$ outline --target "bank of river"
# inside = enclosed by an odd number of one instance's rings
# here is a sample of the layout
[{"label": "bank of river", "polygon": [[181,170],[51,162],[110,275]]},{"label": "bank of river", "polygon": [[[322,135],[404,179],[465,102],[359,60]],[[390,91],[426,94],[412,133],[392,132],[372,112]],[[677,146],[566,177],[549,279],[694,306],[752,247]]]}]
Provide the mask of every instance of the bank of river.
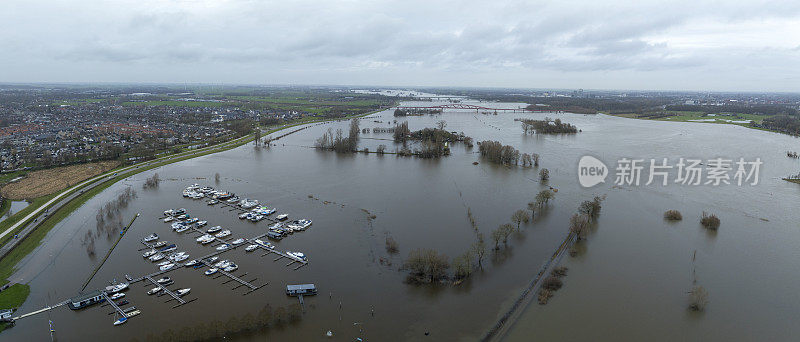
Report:
[{"label": "bank of river", "polygon": [[[179,190],[191,183],[207,184],[267,203],[290,215],[314,220],[313,227],[277,243],[279,249],[304,251],[309,257],[310,265],[294,271],[271,259],[235,250],[225,257],[237,261],[242,272],[269,284],[250,294],[186,268],[170,274],[179,286],[191,287],[196,301],[177,309],[143,293],[150,287],[135,286],[126,297],[143,312],[122,327],[113,327],[105,309],[93,308],[78,312],[61,309],[50,312],[60,338],[65,339],[146,339],[148,334],[256,312],[267,303],[275,308],[297,302],[283,294],[286,284],[314,282],[321,295],[305,298],[307,310],[299,324],[246,336],[231,336],[236,341],[287,340],[319,340],[331,329],[335,340],[348,341],[363,334],[369,340],[476,340],[515,298],[566,234],[567,220],[582,200],[600,192],[608,195],[597,230],[590,236],[585,252],[575,259],[564,258],[570,270],[565,287],[544,307],[530,306],[508,337],[515,340],[534,332],[555,339],[582,338],[593,332],[570,318],[584,310],[594,313],[591,319],[612,321],[601,314],[613,303],[603,295],[609,292],[629,311],[614,307],[609,311],[626,324],[616,330],[635,338],[640,330],[630,325],[651,323],[645,316],[660,307],[665,329],[693,325],[710,335],[720,329],[733,329],[714,317],[730,318],[729,307],[746,304],[760,315],[739,313],[760,327],[793,332],[793,327],[764,312],[769,304],[783,303],[781,314],[793,314],[800,306],[789,298],[783,286],[796,284],[796,274],[779,273],[782,284],[771,284],[754,300],[733,294],[752,290],[756,278],[793,267],[793,249],[786,248],[798,239],[791,224],[797,218],[786,205],[798,199],[798,192],[779,178],[794,168],[784,155],[791,145],[790,137],[731,126],[670,123],[588,115],[549,115],[577,125],[584,132],[569,136],[525,136],[514,118],[522,116],[541,117],[545,114],[514,114],[484,115],[471,112],[447,112],[439,116],[406,117],[412,130],[433,126],[441,118],[448,122],[447,130],[463,131],[477,141],[491,139],[542,155],[542,166],[551,169],[550,185],[560,189],[548,211],[509,240],[509,248],[499,253],[488,253],[484,269],[460,286],[420,287],[403,284],[404,273],[397,270],[404,257],[414,248],[434,248],[454,258],[474,241],[466,211],[470,207],[483,234],[508,221],[513,211],[523,208],[543,186],[537,180],[538,170],[531,168],[505,168],[483,162],[473,151],[456,144],[450,157],[434,160],[365,154],[342,155],[308,148],[328,128],[348,129],[345,121],[312,127],[277,141],[274,147],[257,149],[250,145],[165,166],[133,176],[108,188],[53,228],[39,248],[21,262],[13,280],[29,282],[33,291],[21,311],[37,310],[48,298],[61,299],[75,294],[98,260],[88,256],[79,239],[93,227],[96,210],[128,186],[134,187],[140,194],[121,214],[127,220],[137,213],[142,214],[88,287],[102,287],[110,280],[154,271],[154,265],[142,260],[137,239],[154,231],[195,256],[209,253],[189,236],[178,236],[156,217],[166,208],[185,207],[194,215],[233,230],[235,236],[250,237],[264,232],[265,226],[240,221],[229,211],[182,198]],[[610,164],[619,157],[674,158],[688,152],[690,157],[763,158],[762,183],[755,187],[613,187],[607,183],[588,190],[578,187],[575,170],[580,155],[591,154]],[[703,317],[690,317],[683,311],[692,251],[697,249],[697,278],[711,293],[712,303]],[[28,317],[3,334],[12,339],[47,339],[47,315]],[[717,235],[709,235],[695,224],[703,209],[720,214],[723,223]],[[390,127],[395,119],[388,111],[362,119],[361,128]],[[372,150],[382,143],[394,150],[389,134],[369,134],[359,144]],[[673,208],[683,211],[684,222],[669,226],[660,219],[664,210]],[[143,181],[157,171],[163,180],[158,190],[140,190]],[[399,255],[389,255],[382,246],[388,234],[401,246]],[[97,238],[97,251],[105,251],[114,239]],[[214,180],[214,173],[222,175],[218,185]],[[732,290],[719,289],[723,282]],[[489,104],[506,107],[520,104]]]}]

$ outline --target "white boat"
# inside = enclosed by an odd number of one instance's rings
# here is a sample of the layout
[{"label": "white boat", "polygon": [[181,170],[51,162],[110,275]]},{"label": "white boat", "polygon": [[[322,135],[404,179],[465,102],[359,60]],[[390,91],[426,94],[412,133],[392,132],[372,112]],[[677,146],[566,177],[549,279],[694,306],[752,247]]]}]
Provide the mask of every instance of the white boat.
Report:
[{"label": "white boat", "polygon": [[157,253],[158,252],[154,249],[150,249],[152,250],[147,251],[142,254],[142,257],[147,258],[148,258]]},{"label": "white boat", "polygon": [[212,242],[216,240],[216,238],[212,236],[211,237],[202,241],[201,240],[201,244],[205,245]]},{"label": "white boat", "polygon": [[246,252],[251,252],[256,250],[259,246],[254,244],[252,245],[248,245],[245,249]]},{"label": "white boat", "polygon": [[129,317],[132,317],[137,315],[141,313],[141,311],[137,309],[137,310],[132,311],[126,314],[128,318]]},{"label": "white boat", "polygon": [[217,232],[223,229],[222,228],[221,226],[216,226],[209,228],[207,231],[208,234],[212,234]]},{"label": "white boat", "polygon": [[113,323],[116,327],[116,325],[120,325],[126,323],[127,321],[127,317],[122,317],[118,319]]},{"label": "white boat", "polygon": [[289,214],[280,214],[276,216],[276,220],[277,219],[281,221],[285,221],[284,220],[288,219]]},{"label": "white boat", "polygon": [[206,234],[201,236],[197,238],[196,237],[196,242],[200,243],[201,242],[207,239],[212,238],[213,238],[213,236],[209,234]]},{"label": "white boat", "polygon": [[225,250],[231,247],[227,244],[223,244],[221,245],[217,247],[216,246],[216,250]]},{"label": "white boat", "polygon": [[196,224],[198,228],[207,225],[208,222],[204,220],[202,221],[198,221],[197,224]]},{"label": "white boat", "polygon": [[112,286],[107,287],[106,290],[110,292],[115,293],[125,290],[129,287],[129,284],[127,283],[119,283]]},{"label": "white boat", "polygon": [[163,271],[167,270],[173,267],[176,264],[171,263],[170,264],[164,265],[160,267],[160,270]]},{"label": "white boat", "polygon": [[173,260],[176,262],[181,262],[187,259],[188,259],[189,255],[188,254],[186,255],[182,255],[176,256]]},{"label": "white boat", "polygon": [[175,230],[175,232],[180,233],[184,232],[185,231],[189,230],[189,227],[187,226],[183,226]]},{"label": "white boat", "polygon": [[239,265],[233,264],[224,268],[223,270],[227,272],[232,272],[237,270]]},{"label": "white boat", "polygon": [[288,226],[289,227],[295,230],[304,230],[311,226],[312,222],[311,220],[303,219],[299,219],[301,220],[296,220],[291,222]]},{"label": "white boat", "polygon": [[171,224],[171,228],[174,230],[179,228],[183,226],[183,224],[179,222],[176,222]]},{"label": "white boat", "polygon": [[162,262],[157,264],[157,266],[163,266],[171,263],[171,261],[164,261]]},{"label": "white boat", "polygon": [[163,213],[164,216],[172,216],[174,214],[175,210],[171,209],[167,209],[169,210],[165,210]]},{"label": "white boat", "polygon": [[206,202],[208,205],[215,205],[219,203],[219,200],[215,199],[211,199]]},{"label": "white boat", "polygon": [[142,240],[145,242],[149,242],[154,241],[159,239],[159,236],[155,233],[153,233],[147,236]]},{"label": "white boat", "polygon": [[214,263],[214,267],[221,268],[222,268],[226,267],[232,263],[231,261],[227,260],[223,260],[219,262],[218,261],[215,265]]},{"label": "white boat", "polygon": [[108,297],[112,300],[116,300],[125,297],[125,293],[116,293]]},{"label": "white boat", "polygon": [[239,219],[243,219],[247,218],[248,215],[250,215],[250,213],[241,213],[243,214],[239,214],[238,217]]},{"label": "white boat", "polygon": [[231,235],[231,231],[226,229],[221,232],[216,234],[215,236],[218,238],[223,238],[228,236]]},{"label": "white boat", "polygon": [[307,257],[303,254],[305,253],[297,252],[291,252],[287,251],[286,254],[296,260],[301,261],[306,261],[307,259]]},{"label": "white boat", "polygon": [[164,240],[163,240],[154,244],[153,247],[158,248],[158,247],[162,247],[167,245],[168,241]]},{"label": "white boat", "polygon": [[160,284],[166,283],[172,280],[171,279],[170,277],[163,277],[159,279],[158,278],[157,283],[162,283]]},{"label": "white boat", "polygon": [[155,254],[151,256],[148,259],[153,262],[161,260],[165,257],[164,256],[163,254]]},{"label": "white boat", "polygon": [[161,291],[163,289],[160,287],[155,287],[148,291],[147,292],[148,295],[152,295],[157,293]]},{"label": "white boat", "polygon": [[185,295],[189,293],[191,289],[189,288],[183,288],[185,289],[180,289],[176,291],[175,292],[176,295],[181,296]]},{"label": "white boat", "polygon": [[171,216],[169,216],[165,218],[164,217],[163,222],[170,222],[174,220],[175,219]]},{"label": "white boat", "polygon": [[210,258],[205,262],[209,263],[212,263],[219,259],[219,257],[217,256],[215,256]]},{"label": "white boat", "polygon": [[186,267],[189,267],[197,265],[200,262],[195,259],[194,259],[190,261],[185,264]]},{"label": "white boat", "polygon": [[204,272],[204,274],[208,276],[217,273],[218,269],[216,268],[210,268],[210,269]]},{"label": "white boat", "polygon": [[237,239],[231,242],[234,245],[238,245],[243,243],[246,241],[242,238],[238,238],[240,239]]},{"label": "white boat", "polygon": [[277,223],[275,223],[269,226],[268,225],[268,229],[272,230],[276,229],[281,228],[283,224],[279,222]]}]

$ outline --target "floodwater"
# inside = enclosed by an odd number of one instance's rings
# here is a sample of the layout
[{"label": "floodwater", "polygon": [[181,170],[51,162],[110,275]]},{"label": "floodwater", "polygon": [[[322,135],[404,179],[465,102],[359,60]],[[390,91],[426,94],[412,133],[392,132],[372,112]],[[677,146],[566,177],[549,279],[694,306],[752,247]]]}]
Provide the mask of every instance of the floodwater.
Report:
[{"label": "floodwater", "polygon": [[11,201],[9,211],[0,217],[0,222],[1,222],[11,216],[15,213],[23,209],[29,205],[29,204],[31,204],[26,201]]},{"label": "floodwater", "polygon": [[[583,132],[569,136],[524,136],[515,117],[541,117],[545,114],[502,113],[498,115],[451,111],[441,115],[404,118],[412,130],[435,126],[436,121],[447,120],[447,130],[463,131],[477,141],[491,139],[542,155],[541,166],[551,170],[549,185],[559,190],[548,210],[513,236],[500,252],[488,252],[481,269],[459,286],[418,286],[403,284],[402,259],[415,248],[433,248],[453,258],[464,252],[476,238],[466,214],[469,207],[490,245],[489,232],[528,204],[541,189],[536,168],[506,168],[483,162],[476,152],[456,143],[449,157],[433,160],[372,154],[339,155],[309,148],[329,128],[347,130],[347,121],[313,126],[279,140],[270,148],[256,148],[251,145],[158,168],[116,184],[85,204],[51,231],[45,243],[21,263],[11,280],[31,283],[32,293],[19,312],[29,312],[75,295],[101,257],[89,257],[80,241],[87,230],[94,230],[96,211],[130,185],[139,195],[121,212],[124,223],[142,213],[87,288],[102,288],[112,280],[154,272],[157,267],[142,258],[138,240],[154,231],[195,257],[213,252],[213,248],[194,243],[195,234],[176,235],[159,217],[164,209],[184,207],[194,216],[232,230],[235,237],[252,237],[266,232],[267,223],[240,222],[230,210],[181,197],[180,191],[192,182],[224,189],[275,207],[295,218],[312,218],[314,225],[275,244],[279,250],[302,251],[309,257],[309,265],[294,271],[285,261],[240,249],[222,254],[241,266],[236,274],[262,287],[250,294],[224,278],[212,279],[191,268],[170,272],[176,288],[191,287],[191,303],[175,309],[162,298],[144,294],[152,285],[134,284],[125,297],[143,313],[121,326],[114,326],[110,308],[96,306],[75,312],[64,307],[23,319],[1,336],[10,340],[47,340],[49,319],[53,320],[59,340],[146,340],[148,336],[256,312],[267,304],[276,309],[298,302],[284,294],[286,284],[315,282],[320,295],[305,298],[306,311],[300,323],[231,339],[236,341],[293,340],[351,341],[356,337],[379,341],[428,340],[477,340],[503,313],[566,235],[568,219],[580,202],[596,194],[608,195],[598,223],[578,257],[563,259],[570,269],[564,286],[546,306],[530,305],[507,340],[528,340],[534,337],[559,340],[703,339],[708,340],[755,339],[786,340],[800,331],[790,320],[800,314],[800,299],[792,292],[800,283],[797,270],[798,214],[788,208],[800,198],[800,188],[779,178],[797,172],[797,160],[785,158],[785,150],[797,150],[796,138],[734,126],[644,121],[599,115],[547,114],[577,125]],[[577,160],[588,153],[613,168],[618,158],[760,158],[763,162],[758,186],[613,186],[613,175],[594,188],[582,189],[577,183]],[[709,290],[711,303],[703,315],[686,312],[686,293],[692,286],[693,270],[698,284]],[[374,150],[382,143],[395,150],[390,133],[363,134],[359,145]],[[697,223],[703,210],[718,214],[723,222],[718,233],[707,233]],[[361,119],[361,128],[390,127],[395,119],[389,111]],[[685,220],[671,225],[662,221],[666,209],[680,209]],[[163,181],[157,190],[142,190],[143,181],[157,171]],[[383,246],[387,235],[399,243],[400,253],[390,256]],[[102,257],[114,238],[97,237],[96,252]],[[522,104],[483,104],[514,109]]]}]

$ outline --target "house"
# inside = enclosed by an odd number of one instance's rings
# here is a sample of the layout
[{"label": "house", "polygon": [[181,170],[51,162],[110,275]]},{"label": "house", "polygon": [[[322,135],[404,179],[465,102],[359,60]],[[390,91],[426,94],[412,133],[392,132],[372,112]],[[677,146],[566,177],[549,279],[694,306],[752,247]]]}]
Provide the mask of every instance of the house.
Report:
[{"label": "house", "polygon": [[72,298],[67,304],[70,309],[76,310],[99,303],[105,300],[103,293],[99,290],[95,290],[86,294],[77,296]]},{"label": "house", "polygon": [[287,295],[291,296],[306,295],[313,295],[317,294],[317,290],[314,284],[299,284],[297,285],[287,285],[287,289],[286,291]]}]

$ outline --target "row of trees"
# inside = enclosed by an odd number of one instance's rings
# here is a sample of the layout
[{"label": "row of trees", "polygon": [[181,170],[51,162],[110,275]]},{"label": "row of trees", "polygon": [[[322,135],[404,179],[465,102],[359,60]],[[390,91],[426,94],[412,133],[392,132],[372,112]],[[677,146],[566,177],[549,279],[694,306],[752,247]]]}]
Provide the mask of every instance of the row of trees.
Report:
[{"label": "row of trees", "polygon": [[395,117],[414,116],[419,116],[427,114],[433,115],[442,113],[442,109],[409,109],[405,110],[401,109],[395,109],[394,114]]},{"label": "row of trees", "polygon": [[559,119],[552,120],[549,118],[544,118],[543,120],[525,119],[520,119],[522,127],[524,133],[529,134],[558,134],[565,133],[570,134],[579,132],[578,131],[577,127],[569,123],[563,122]]},{"label": "row of trees", "polygon": [[337,129],[334,136],[333,130],[329,128],[326,133],[315,142],[315,148],[333,150],[340,153],[352,153],[357,151],[357,146],[359,138],[359,122],[357,118],[351,119],[348,137],[344,137],[342,129]]},{"label": "row of trees", "polygon": [[160,178],[158,174],[159,173],[155,173],[150,177],[146,179],[143,185],[143,189],[153,189],[158,187],[160,183]]},{"label": "row of trees", "polygon": [[595,196],[590,200],[583,201],[578,208],[578,212],[571,217],[569,223],[569,229],[571,233],[575,234],[577,240],[585,239],[589,232],[590,224],[598,218],[602,207],[602,203],[607,196],[603,195],[601,196]]},{"label": "row of trees", "polygon": [[506,165],[516,165],[520,158],[520,152],[512,146],[508,145],[504,145],[498,141],[486,140],[478,143],[480,154],[491,162]]},{"label": "row of trees", "polygon": [[118,195],[117,198],[107,203],[100,208],[96,214],[96,224],[94,232],[90,229],[85,233],[81,240],[82,245],[86,248],[87,254],[91,256],[95,255],[95,238],[104,234],[108,240],[121,229],[123,224],[122,221],[121,210],[127,207],[131,201],[139,195],[131,187],[127,187],[123,192]]}]

